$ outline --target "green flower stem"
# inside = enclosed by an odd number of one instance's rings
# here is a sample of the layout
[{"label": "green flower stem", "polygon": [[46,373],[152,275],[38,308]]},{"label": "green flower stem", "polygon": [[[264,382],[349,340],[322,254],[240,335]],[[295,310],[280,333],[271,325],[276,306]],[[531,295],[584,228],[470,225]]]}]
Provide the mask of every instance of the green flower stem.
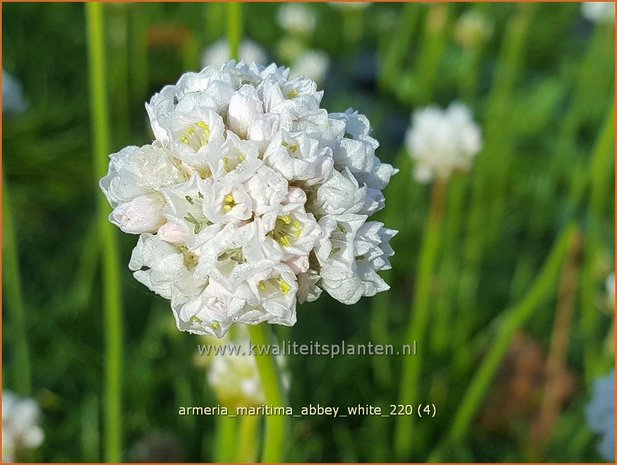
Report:
[{"label": "green flower stem", "polygon": [[114,124],[113,130],[114,138],[114,144],[125,145],[129,143],[130,121],[129,73],[128,72],[129,61],[128,50],[128,25],[129,7],[124,5],[109,10],[108,20],[109,28],[113,32],[114,40],[110,42],[113,44],[109,49],[109,57],[110,69],[114,70],[113,76],[110,76],[111,99],[113,107],[111,117]]},{"label": "green flower stem", "polygon": [[456,412],[448,438],[451,444],[457,444],[466,436],[469,425],[482,402],[487,391],[499,368],[500,364],[505,356],[513,336],[529,319],[535,310],[541,306],[554,291],[561,272],[562,265],[574,239],[577,229],[575,225],[570,224],[555,244],[541,271],[534,285],[522,299],[519,303],[506,313],[499,327],[496,338],[490,351],[481,364],[470,384]]},{"label": "green flower stem", "polygon": [[[515,158],[514,141],[514,127],[510,122],[513,103],[515,99],[515,91],[517,83],[524,70],[526,46],[528,34],[535,10],[535,5],[530,3],[517,5],[519,9],[518,14],[509,23],[495,78],[495,85],[492,91],[491,100],[487,114],[487,138],[486,142],[485,159],[490,167],[490,171],[485,171],[484,175],[488,177],[489,183],[488,197],[491,205],[488,227],[483,227],[490,235],[491,240],[499,235],[502,218],[507,209],[508,194],[511,184],[508,180]],[[489,155],[499,153],[499,157]]]},{"label": "green flower stem", "polygon": [[[122,324],[120,271],[118,261],[118,245],[114,229],[107,219],[109,207],[102,193],[98,192],[99,233],[102,247],[104,332],[105,342],[105,395],[104,412],[105,462],[120,462],[122,458],[122,423],[121,419],[122,399]],[[107,105],[107,79],[105,61],[105,39],[103,3],[89,3],[85,5],[86,15],[88,46],[89,76],[94,166],[94,178],[98,179],[105,175],[107,171],[109,148],[109,115]]]},{"label": "green flower stem", "polygon": [[98,221],[98,217],[94,217],[82,244],[79,262],[76,269],[71,301],[73,304],[76,313],[81,311],[90,301],[92,297],[92,289],[95,285],[97,272],[100,260],[100,250]]},{"label": "green flower stem", "polygon": [[218,463],[231,463],[234,459],[234,452],[237,447],[237,429],[238,419],[229,417],[228,416],[218,415],[216,423],[216,448],[214,457],[214,461]]},{"label": "green flower stem", "polygon": [[[444,205],[447,191],[447,186],[445,182],[438,181],[433,185],[429,215],[424,235],[422,247],[419,258],[419,264],[417,280],[411,311],[412,311],[405,343],[412,345],[415,339],[420,355],[407,357],[403,361],[399,400],[400,404],[413,404],[419,402],[422,353],[422,348],[428,346],[428,338],[426,332],[428,322],[432,280],[438,255],[441,235]],[[398,416],[395,427],[394,446],[397,460],[406,460],[411,452],[414,430],[415,416]]]},{"label": "green flower stem", "polygon": [[610,60],[602,58],[614,55],[612,34],[601,25],[596,25],[593,36],[580,63],[575,81],[572,85],[571,95],[568,106],[562,118],[550,163],[547,170],[551,175],[538,178],[535,197],[538,207],[531,211],[529,227],[534,240],[540,240],[546,220],[545,210],[552,206],[560,185],[567,184],[570,192],[568,204],[570,209],[575,209],[579,200],[587,191],[585,177],[579,175],[584,169],[582,154],[577,152],[577,139],[581,128],[599,102],[612,101],[612,98],[606,98],[611,90],[608,85],[614,81],[612,68],[605,66]]},{"label": "green flower stem", "polygon": [[342,11],[343,21],[343,36],[348,46],[355,47],[361,41],[363,33],[364,13],[363,9],[356,10],[354,9],[346,9]]},{"label": "green flower stem", "polygon": [[233,59],[238,60],[240,55],[240,47],[242,39],[242,4],[239,2],[230,2],[228,5],[228,42],[230,50],[230,57]]},{"label": "green flower stem", "polygon": [[23,395],[31,395],[31,374],[28,341],[28,334],[26,328],[26,317],[21,282],[18,246],[14,228],[12,210],[9,195],[9,188],[3,178],[2,201],[3,251],[4,275],[4,287],[6,291],[6,309],[10,319],[11,336],[10,340],[14,351],[14,356],[11,373],[14,379],[13,389]]},{"label": "green flower stem", "polygon": [[[463,48],[461,67],[461,76],[459,80],[459,90],[462,100],[469,104],[475,103],[478,95],[478,86],[481,81],[480,76],[482,61],[486,48],[491,39],[474,42]],[[490,16],[490,13],[487,11],[491,4],[478,3],[474,5],[474,11],[482,15]]]},{"label": "green flower stem", "polygon": [[418,97],[420,103],[425,104],[432,101],[439,68],[447,43],[447,29],[450,4],[444,4],[436,4],[430,5],[425,24],[425,28],[423,40],[418,61],[418,72],[419,88],[421,92]]},{"label": "green flower stem", "polygon": [[129,63],[131,75],[131,98],[137,101],[143,101],[147,99],[148,85],[148,51],[147,38],[148,18],[149,8],[140,7],[130,9],[130,26],[129,30],[130,46],[130,58]]},{"label": "green flower stem", "polygon": [[[485,138],[484,148],[475,163],[471,189],[471,207],[469,212],[468,229],[464,251],[465,268],[460,279],[459,301],[463,303],[463,311],[467,318],[473,318],[472,309],[476,309],[477,289],[483,252],[492,235],[494,238],[501,225],[500,216],[508,209],[504,207],[508,175],[513,159],[512,125],[510,121],[513,102],[513,91],[524,64],[524,47],[527,29],[532,17],[534,9],[532,4],[520,4],[518,13],[509,21],[496,69],[495,81],[489,97],[485,118],[486,123],[484,128]],[[499,157],[491,156],[499,152]]]},{"label": "green flower stem", "polygon": [[[275,358],[269,354],[255,354],[256,360],[266,404],[275,407],[281,407],[285,406],[285,402],[279,370]],[[281,415],[274,415],[265,417],[265,434],[261,462],[274,463],[280,462],[284,459],[284,455],[286,434],[286,423],[285,416]],[[269,327],[266,323],[258,325],[248,325],[251,342],[256,346],[265,346],[271,343],[268,335]]]},{"label": "green flower stem", "polygon": [[615,123],[615,109],[613,103],[609,110],[603,127],[599,135],[594,148],[589,169],[589,180],[590,190],[588,212],[596,219],[604,217],[605,213],[609,206],[613,190],[613,186],[612,182],[614,173],[612,168],[614,163]]},{"label": "green flower stem", "polygon": [[448,185],[448,192],[446,216],[443,229],[442,261],[439,267],[440,289],[443,290],[436,299],[433,311],[435,322],[432,326],[430,346],[438,353],[442,354],[446,352],[453,342],[451,327],[452,311],[456,306],[456,287],[458,282],[460,263],[458,252],[458,242],[464,222],[464,209],[468,184],[466,175],[451,178]]},{"label": "green flower stem", "polygon": [[256,440],[259,436],[260,417],[255,415],[245,415],[240,417],[239,426],[239,437],[237,443],[237,449],[235,458],[235,462],[242,463],[246,463],[255,462],[257,458],[258,448],[258,443]]},{"label": "green flower stem", "polygon": [[204,32],[207,43],[210,43],[225,34],[225,23],[227,8],[229,6],[221,2],[208,2],[204,4],[203,12],[204,16],[205,30]]},{"label": "green flower stem", "polygon": [[401,17],[396,27],[396,32],[386,40],[383,55],[383,63],[380,68],[379,85],[382,90],[396,91],[392,87],[396,85],[399,81],[398,77],[402,76],[405,59],[411,48],[413,35],[416,29],[420,8],[417,4],[411,3],[406,3],[402,6]]},{"label": "green flower stem", "polygon": [[[388,327],[389,309],[391,304],[391,300],[388,292],[383,292],[371,298],[370,307],[370,327],[371,341],[378,344],[384,344],[388,343],[390,333]],[[380,386],[385,388],[390,385],[393,375],[389,361],[387,357],[373,357],[372,365],[376,383]],[[390,283],[394,274],[390,271],[386,271],[381,273],[382,278],[388,283]]]},{"label": "green flower stem", "polygon": [[581,275],[581,299],[582,327],[585,336],[584,363],[585,378],[589,383],[598,374],[599,364],[600,344],[598,332],[599,313],[594,302],[597,295],[597,284],[596,271],[598,253],[602,245],[602,238],[600,221],[606,217],[605,211],[610,204],[610,198],[613,187],[612,182],[613,178],[615,111],[613,104],[603,127],[599,135],[591,157],[588,175],[589,192],[588,211],[588,219],[585,238],[585,259]]}]

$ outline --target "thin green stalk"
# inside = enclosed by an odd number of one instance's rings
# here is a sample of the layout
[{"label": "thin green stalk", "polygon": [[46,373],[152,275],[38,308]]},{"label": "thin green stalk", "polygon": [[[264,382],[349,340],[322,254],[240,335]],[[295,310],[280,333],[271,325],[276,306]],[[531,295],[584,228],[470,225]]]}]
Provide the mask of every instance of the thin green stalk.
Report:
[{"label": "thin green stalk", "polygon": [[235,457],[235,462],[242,463],[246,463],[255,462],[257,458],[258,448],[258,443],[256,439],[259,437],[259,428],[261,417],[254,415],[245,415],[240,417],[239,434],[239,438],[237,442],[237,449]]},{"label": "thin green stalk", "polygon": [[589,169],[590,196],[589,199],[589,213],[595,218],[603,218],[605,211],[609,205],[609,200],[612,195],[614,187],[612,183],[614,175],[613,169],[614,157],[615,129],[615,108],[613,103],[610,108],[603,127],[593,150],[591,162]]},{"label": "thin green stalk", "polygon": [[383,62],[380,68],[379,85],[384,90],[394,90],[390,87],[398,85],[399,79],[396,78],[403,73],[403,67],[405,59],[411,48],[412,40],[416,27],[420,10],[419,6],[413,3],[407,3],[402,6],[401,17],[397,25],[396,32],[386,40],[385,50],[382,58]]},{"label": "thin green stalk", "polygon": [[[370,317],[369,328],[371,336],[371,341],[377,344],[384,344],[388,343],[390,333],[388,327],[388,320],[390,304],[391,300],[388,292],[384,292],[372,297],[370,304]],[[392,379],[392,371],[388,357],[372,357],[372,365],[376,383],[380,386],[384,387],[389,386]],[[391,283],[393,273],[389,271],[381,273],[382,278],[388,283]]]},{"label": "thin green stalk", "polygon": [[99,231],[98,224],[98,217],[95,217],[90,225],[81,248],[80,258],[77,267],[72,292],[72,296],[70,300],[73,304],[76,313],[81,312],[92,297],[92,289],[95,284],[100,255]]},{"label": "thin green stalk", "polygon": [[432,325],[431,347],[438,353],[445,353],[452,342],[451,325],[453,311],[456,307],[456,289],[458,282],[460,263],[458,242],[463,224],[465,202],[468,183],[467,176],[458,176],[449,181],[446,217],[443,230],[442,261],[439,267],[439,274],[442,290],[435,303],[433,314],[436,322]]},{"label": "thin green stalk", "polygon": [[[98,192],[98,206],[100,238],[102,247],[102,272],[105,350],[105,395],[104,412],[105,462],[122,462],[122,322],[120,272],[118,260],[118,245],[114,229],[107,219],[109,207],[102,193]],[[105,59],[105,36],[103,3],[87,3],[86,8],[86,17],[88,44],[89,76],[94,168],[95,179],[99,179],[106,174],[109,150],[109,114],[107,106],[107,79]]]},{"label": "thin green stalk", "polygon": [[571,223],[564,231],[552,250],[537,278],[534,285],[520,302],[506,313],[506,317],[502,321],[495,340],[489,353],[485,358],[476,372],[456,412],[448,438],[452,445],[458,443],[466,436],[469,425],[481,404],[490,385],[496,374],[514,335],[529,319],[533,313],[555,290],[560,274],[562,265],[573,241],[578,228]]},{"label": "thin green stalk", "polygon": [[589,190],[588,217],[585,239],[585,259],[581,275],[581,300],[582,326],[586,340],[584,352],[584,363],[585,379],[589,382],[598,374],[598,355],[601,349],[601,344],[598,339],[598,329],[599,313],[594,303],[597,295],[596,265],[598,253],[603,241],[602,236],[601,222],[605,217],[605,212],[610,202],[609,200],[614,188],[611,184],[613,179],[613,170],[615,114],[614,105],[611,105],[608,116],[598,138],[592,154],[588,175]]},{"label": "thin green stalk", "polygon": [[343,21],[343,36],[348,46],[355,48],[362,38],[363,32],[364,9],[345,9],[342,11]]},{"label": "thin green stalk", "polygon": [[[495,81],[490,94],[485,117],[485,140],[483,152],[477,159],[472,180],[471,193],[471,206],[469,214],[468,229],[464,251],[465,266],[460,282],[459,300],[465,303],[465,315],[470,319],[476,304],[479,273],[483,253],[491,237],[495,238],[501,224],[500,218],[507,209],[503,207],[506,199],[507,177],[510,171],[513,158],[512,127],[510,121],[514,87],[524,63],[524,47],[527,29],[532,17],[534,9],[532,4],[520,4],[518,13],[509,22],[496,69]],[[501,156],[495,157],[496,152]]]},{"label": "thin green stalk", "polygon": [[85,462],[100,462],[100,439],[99,398],[96,393],[92,393],[82,402],[81,411],[81,428],[80,433],[82,460]]},{"label": "thin green stalk", "polygon": [[418,96],[419,102],[424,104],[432,101],[437,75],[447,42],[447,37],[446,33],[448,24],[449,4],[434,4],[429,6],[429,10],[425,26],[425,32],[418,62],[418,74],[419,88],[422,93]]},{"label": "thin green stalk", "polygon": [[[461,73],[459,81],[459,92],[462,100],[469,104],[473,104],[477,100],[478,86],[481,81],[479,76],[483,57],[488,43],[490,43],[490,39],[487,37],[481,39],[475,40],[470,43],[463,46],[460,69]],[[490,4],[482,3],[474,4],[474,11],[482,17],[490,17],[490,13],[487,10]]]},{"label": "thin green stalk", "polygon": [[[554,150],[547,170],[552,176],[544,176],[538,180],[538,193],[535,197],[539,203],[538,208],[533,209],[530,218],[530,231],[536,236],[542,235],[542,228],[545,222],[545,212],[552,204],[560,183],[568,183],[570,192],[573,192],[572,184],[578,182],[580,170],[573,168],[572,164],[581,162],[576,149],[579,130],[589,116],[591,110],[596,107],[598,102],[613,101],[607,94],[610,90],[609,85],[613,80],[612,69],[607,69],[605,64],[609,62],[608,54],[611,58],[615,54],[611,47],[612,31],[609,36],[603,25],[597,25],[584,57],[581,62],[568,107],[562,119]],[[569,204],[577,201],[576,197]]]},{"label": "thin green stalk", "polygon": [[240,55],[240,47],[243,33],[242,28],[242,4],[239,2],[230,2],[228,5],[228,42],[230,50],[230,57],[233,59],[238,60]]},{"label": "thin green stalk", "polygon": [[[497,237],[501,223],[501,219],[506,211],[507,194],[509,187],[508,176],[511,172],[514,159],[513,126],[510,121],[516,83],[523,71],[525,62],[525,45],[534,10],[534,4],[520,4],[518,13],[509,24],[503,48],[497,70],[496,80],[487,112],[486,157],[484,157],[484,168],[490,166],[490,170],[485,170],[484,174],[488,181],[488,197],[490,205],[488,228],[486,222],[486,211],[482,215],[482,225],[481,229],[491,233],[491,238]],[[500,156],[490,156],[498,152]]]},{"label": "thin green stalk", "polygon": [[131,15],[129,32],[130,42],[130,58],[129,63],[131,74],[131,97],[137,101],[143,101],[147,99],[148,83],[148,53],[147,36],[149,5],[146,4],[130,10]]},{"label": "thin green stalk", "polygon": [[187,37],[186,41],[182,44],[181,52],[182,60],[184,69],[191,70],[199,67],[199,56],[200,52],[197,38],[191,32]]},{"label": "thin green stalk", "polygon": [[224,32],[227,5],[221,2],[206,2],[204,5],[203,13],[204,12],[205,31],[206,41],[209,43],[224,35],[225,31]]},{"label": "thin green stalk", "polygon": [[14,228],[12,211],[9,196],[9,188],[3,179],[2,200],[3,252],[4,278],[4,287],[6,291],[6,310],[10,317],[11,339],[14,356],[11,373],[14,378],[13,387],[15,391],[23,395],[31,395],[31,374],[28,341],[28,333],[26,329],[26,316],[22,290],[17,239]]},{"label": "thin green stalk", "polygon": [[[266,404],[275,407],[281,407],[285,406],[285,401],[280,374],[275,358],[269,354],[255,354],[256,360]],[[284,458],[286,434],[286,423],[285,416],[279,415],[274,415],[265,417],[265,434],[261,462],[272,463],[281,462]],[[270,339],[268,335],[269,328],[268,324],[248,325],[250,339],[254,345],[264,347],[270,344]]]},{"label": "thin green stalk", "polygon": [[114,70],[113,79],[109,82],[112,86],[113,110],[113,116],[114,126],[113,131],[115,138],[114,143],[120,145],[124,145],[128,143],[130,127],[130,111],[128,73],[129,60],[128,51],[128,10],[129,6],[121,4],[115,4],[113,9],[109,11],[109,29],[113,31],[110,50],[110,67]]},{"label": "thin green stalk", "polygon": [[234,452],[237,446],[237,430],[238,418],[220,415],[216,418],[216,447],[214,457],[214,462],[219,463],[231,463],[234,459]]},{"label": "thin green stalk", "polygon": [[[427,346],[428,338],[426,332],[429,314],[429,306],[431,295],[431,287],[440,245],[444,205],[447,187],[445,182],[439,181],[433,186],[429,216],[424,235],[422,247],[420,254],[417,281],[411,310],[411,314],[405,343],[412,345],[416,340],[419,354],[421,355],[408,357],[403,360],[399,399],[400,404],[413,404],[419,401],[422,354],[422,348]],[[397,459],[404,460],[408,458],[411,451],[414,431],[415,416],[405,416],[397,416],[394,437],[394,446]]]}]

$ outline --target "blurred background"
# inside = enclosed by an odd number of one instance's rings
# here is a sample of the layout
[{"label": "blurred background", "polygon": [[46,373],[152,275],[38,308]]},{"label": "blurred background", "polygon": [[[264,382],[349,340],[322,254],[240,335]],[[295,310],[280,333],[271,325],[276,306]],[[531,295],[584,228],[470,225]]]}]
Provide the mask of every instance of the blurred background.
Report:
[{"label": "blurred background", "polygon": [[[386,191],[387,205],[378,218],[400,233],[393,240],[393,269],[384,276],[393,289],[347,308],[327,296],[298,308],[298,323],[291,329],[275,328],[280,340],[404,344],[411,335],[420,340],[422,364],[415,401],[437,405],[437,417],[414,420],[409,451],[399,455],[393,446],[397,418],[289,418],[288,461],[535,461],[586,462],[606,459],[597,452],[599,437],[588,425],[585,410],[592,397],[594,381],[614,368],[614,224],[614,16],[584,15],[580,4],[300,4],[290,10],[285,4],[243,4],[244,41],[239,53],[244,60],[281,63],[316,80],[326,92],[321,106],[333,112],[353,107],[368,116],[380,145],[377,156],[401,169]],[[14,80],[3,75],[3,388],[37,401],[44,440],[38,448],[19,452],[22,460],[61,462],[103,460],[103,326],[100,242],[96,225],[98,184],[93,171],[84,4],[2,4],[2,67]],[[195,357],[198,337],[177,331],[168,301],[151,294],[132,277],[127,265],[136,237],[119,233],[123,299],[123,460],[128,461],[214,461],[216,418],[178,415],[179,405],[217,405],[217,399]],[[164,85],[174,83],[182,73],[228,59],[226,38],[227,5],[188,3],[105,4],[104,9],[112,151],[152,141],[143,104]],[[413,163],[403,143],[412,112],[430,104],[445,106],[456,99],[469,106],[482,130],[484,146],[469,173],[452,177],[447,188],[440,244],[429,279],[430,312],[423,334],[408,332],[429,211],[431,187],[412,181]],[[289,402],[291,406],[369,404],[386,408],[399,402],[402,357],[288,357]],[[478,370],[501,345],[505,351],[494,363],[471,412],[461,413]],[[542,268],[560,237],[571,231],[555,272]],[[455,435],[450,429],[466,415],[471,419]]]}]

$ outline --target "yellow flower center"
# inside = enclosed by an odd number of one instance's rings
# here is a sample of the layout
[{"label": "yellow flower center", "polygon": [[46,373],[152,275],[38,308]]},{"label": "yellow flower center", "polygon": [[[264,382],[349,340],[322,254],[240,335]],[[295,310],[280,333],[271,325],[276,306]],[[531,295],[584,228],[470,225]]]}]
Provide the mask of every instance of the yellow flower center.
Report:
[{"label": "yellow flower center", "polygon": [[258,287],[260,291],[265,291],[270,288],[276,291],[280,291],[284,296],[292,289],[291,285],[284,280],[281,275],[277,275],[276,277],[265,280],[259,282]]},{"label": "yellow flower center", "polygon": [[183,255],[183,259],[184,265],[189,271],[193,270],[197,265],[199,261],[199,257],[189,250],[187,246],[183,245],[178,246],[178,251]]},{"label": "yellow flower center", "polygon": [[232,195],[230,194],[229,194],[224,197],[223,206],[223,210],[226,214],[227,213],[232,210],[231,209],[237,205]]},{"label": "yellow flower center", "polygon": [[211,132],[209,126],[204,121],[200,121],[187,128],[183,135],[180,137],[180,141],[196,150],[198,150],[209,142]]},{"label": "yellow flower center", "polygon": [[292,245],[302,232],[302,227],[301,223],[290,215],[285,215],[277,217],[274,228],[268,235],[278,243],[283,246],[288,247]]}]

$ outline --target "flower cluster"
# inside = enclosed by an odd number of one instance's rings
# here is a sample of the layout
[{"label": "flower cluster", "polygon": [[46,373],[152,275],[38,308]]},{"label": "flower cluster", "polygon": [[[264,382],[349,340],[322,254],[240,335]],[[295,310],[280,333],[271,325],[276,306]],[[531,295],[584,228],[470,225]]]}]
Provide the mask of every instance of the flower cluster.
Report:
[{"label": "flower cluster", "polygon": [[487,42],[490,38],[493,32],[494,27],[491,21],[477,10],[469,10],[460,16],[455,25],[454,36],[457,42],[464,48],[473,48]]},{"label": "flower cluster", "polygon": [[408,151],[415,162],[414,169],[414,177],[419,182],[427,183],[436,178],[446,181],[456,171],[467,171],[471,166],[473,159],[481,149],[482,145],[481,133],[479,128],[473,120],[471,113],[465,105],[458,103],[453,103],[445,110],[432,106],[414,112],[412,119],[412,124],[406,135],[406,143]]},{"label": "flower cluster", "polygon": [[614,24],[615,18],[615,2],[581,2],[581,8],[583,17],[588,20],[600,24]]},{"label": "flower cluster", "polygon": [[389,258],[393,253],[389,243],[395,232],[367,218],[385,206],[382,192],[396,170],[376,158],[377,141],[370,136],[369,120],[356,112],[330,113],[319,107],[324,92],[317,91],[315,82],[302,77],[289,79],[287,68],[230,62],[217,69],[208,66],[200,72],[184,74],[176,85],[166,86],[146,106],[156,141],[142,147],[129,146],[111,156],[109,173],[99,183],[113,208],[109,220],[126,232],[140,235],[129,264],[136,279],[158,294],[170,300],[179,330],[222,337],[233,323],[257,324],[265,322],[292,326],[296,321],[296,303],[316,300],[324,290],[340,302],[351,304],[389,288],[377,272],[390,268]]},{"label": "flower cluster", "polygon": [[290,76],[302,75],[318,83],[322,83],[325,79],[330,63],[329,55],[321,50],[310,48],[309,43],[317,23],[317,15],[312,5],[301,3],[283,3],[278,10],[277,17],[277,22],[286,35],[282,36],[277,46],[279,58],[284,62],[290,64]]},{"label": "flower cluster", "polygon": [[285,3],[278,9],[277,16],[277,21],[280,27],[286,32],[293,35],[309,36],[314,32],[317,22],[316,14],[310,5],[302,3]]},{"label": "flower cluster", "polygon": [[607,296],[607,297],[612,308],[614,309],[615,305],[615,273],[613,270],[607,277],[605,281],[605,285]]},{"label": "flower cluster", "polygon": [[2,113],[22,113],[27,107],[27,103],[24,97],[21,83],[14,77],[6,71],[2,70]]},{"label": "flower cluster", "polygon": [[614,371],[604,377],[598,379],[594,382],[593,395],[592,399],[586,408],[586,412],[587,421],[591,429],[603,437],[597,449],[601,456],[610,461],[615,461],[615,372]]},{"label": "flower cluster", "polygon": [[[211,44],[203,50],[201,57],[201,67],[213,66],[218,68],[224,63],[230,60],[230,48],[227,39],[219,39]],[[239,47],[239,56],[242,61],[249,63],[266,64],[268,60],[266,52],[255,42],[250,39],[243,39]]]},{"label": "flower cluster", "polygon": [[32,399],[19,397],[15,394],[7,390],[3,390],[2,395],[2,463],[14,462],[22,451],[34,449],[40,446],[44,439],[44,434],[42,430],[38,425],[39,421],[40,411],[37,403]]}]

